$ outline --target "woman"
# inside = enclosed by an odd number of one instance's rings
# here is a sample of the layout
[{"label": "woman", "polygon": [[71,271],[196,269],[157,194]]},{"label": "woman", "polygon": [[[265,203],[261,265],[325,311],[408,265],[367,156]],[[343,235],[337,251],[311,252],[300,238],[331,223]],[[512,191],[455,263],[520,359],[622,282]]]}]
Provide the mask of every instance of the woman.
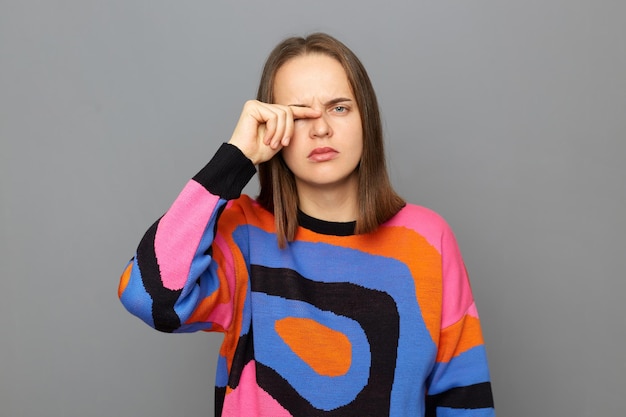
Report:
[{"label": "woman", "polygon": [[[301,38],[288,38],[276,47],[265,64],[256,101],[247,101],[229,143],[223,144],[208,164],[187,184],[170,209],[147,232],[121,278],[119,296],[127,309],[158,330],[169,332],[218,331],[225,335],[218,359],[216,383],[216,416],[425,416],[492,416],[493,406],[486,358],[479,321],[463,262],[452,232],[440,215],[421,207],[405,203],[392,189],[386,172],[380,117],[373,88],[360,61],[345,45],[323,33]],[[240,193],[259,165],[261,192],[256,201]]]}]

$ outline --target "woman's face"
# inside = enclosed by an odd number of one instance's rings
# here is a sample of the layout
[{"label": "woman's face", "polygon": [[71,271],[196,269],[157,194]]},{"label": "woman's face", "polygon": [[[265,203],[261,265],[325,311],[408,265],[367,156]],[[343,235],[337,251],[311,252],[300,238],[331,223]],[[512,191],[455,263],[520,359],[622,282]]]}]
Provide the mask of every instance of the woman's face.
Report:
[{"label": "woman's face", "polygon": [[291,59],[281,66],[276,74],[273,93],[276,104],[313,107],[321,112],[321,117],[314,119],[303,119],[295,121],[294,133],[289,145],[282,149],[282,155],[287,165],[294,175],[299,192],[310,188],[342,189],[342,187],[357,187],[358,182],[356,170],[362,154],[363,146],[363,137],[360,113],[353,93],[344,70],[340,63],[327,55],[319,54],[308,54]]}]

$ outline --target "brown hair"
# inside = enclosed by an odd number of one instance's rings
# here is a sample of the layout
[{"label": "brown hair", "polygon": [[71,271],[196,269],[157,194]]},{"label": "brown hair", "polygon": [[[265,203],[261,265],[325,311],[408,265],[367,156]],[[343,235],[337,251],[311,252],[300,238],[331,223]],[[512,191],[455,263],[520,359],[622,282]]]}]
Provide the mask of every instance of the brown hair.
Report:
[{"label": "brown hair", "polygon": [[[305,37],[290,37],[278,44],[270,54],[264,66],[257,94],[257,100],[268,103],[274,103],[273,89],[276,74],[279,68],[289,60],[296,57],[312,53],[323,54],[335,59],[341,64],[345,71],[361,116],[363,136],[363,150],[358,169],[358,216],[356,220],[356,233],[366,233],[374,231],[377,227],[397,213],[405,204],[404,200],[394,191],[390,183],[386,167],[383,140],[382,125],[376,97],[373,87],[364,67],[356,55],[341,42],[329,35],[322,33],[316,33]],[[287,166],[279,152],[275,157],[259,165],[260,193],[257,200],[267,210],[274,213],[279,247],[284,248],[287,241],[293,241],[298,225],[297,219],[298,197],[294,175]]]}]

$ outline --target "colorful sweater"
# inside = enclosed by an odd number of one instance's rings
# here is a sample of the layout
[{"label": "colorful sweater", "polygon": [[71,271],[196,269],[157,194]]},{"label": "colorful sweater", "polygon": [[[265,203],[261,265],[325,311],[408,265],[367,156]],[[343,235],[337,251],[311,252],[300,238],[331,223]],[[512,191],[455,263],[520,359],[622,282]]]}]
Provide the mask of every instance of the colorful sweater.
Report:
[{"label": "colorful sweater", "polygon": [[219,331],[226,335],[219,353],[216,380],[216,416],[254,417],[351,416],[494,416],[488,369],[479,320],[466,271],[453,233],[440,215],[419,206],[408,205],[373,233],[354,235],[354,223],[336,223],[317,220],[300,213],[296,239],[283,250],[277,246],[273,215],[241,192],[256,170],[249,160],[233,145],[223,145],[208,165],[189,181],[170,209],[146,233],[120,280],[119,297],[127,309],[151,326],[165,332]]}]

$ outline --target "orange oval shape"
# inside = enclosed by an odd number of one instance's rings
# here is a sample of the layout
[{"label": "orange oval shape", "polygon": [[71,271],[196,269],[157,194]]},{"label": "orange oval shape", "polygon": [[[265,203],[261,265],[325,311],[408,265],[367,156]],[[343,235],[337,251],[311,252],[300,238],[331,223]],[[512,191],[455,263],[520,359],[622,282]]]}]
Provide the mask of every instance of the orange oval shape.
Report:
[{"label": "orange oval shape", "polygon": [[312,319],[288,317],[275,322],[275,330],[296,355],[309,365],[314,371],[321,375],[334,377],[346,374],[350,368],[352,355],[352,347],[351,343],[346,335],[330,328]]}]

